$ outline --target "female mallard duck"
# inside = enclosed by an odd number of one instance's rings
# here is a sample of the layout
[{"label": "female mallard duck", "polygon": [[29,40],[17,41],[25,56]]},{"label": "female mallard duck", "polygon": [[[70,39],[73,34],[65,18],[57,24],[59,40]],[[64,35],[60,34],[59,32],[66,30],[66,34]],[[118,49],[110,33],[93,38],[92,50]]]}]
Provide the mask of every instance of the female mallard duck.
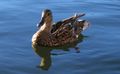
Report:
[{"label": "female mallard duck", "polygon": [[40,23],[38,25],[38,31],[33,35],[32,40],[32,44],[33,48],[36,48],[38,46],[51,46],[49,47],[57,46],[66,45],[64,44],[72,43],[76,41],[77,41],[78,38],[81,32],[88,27],[88,22],[85,20],[78,20],[78,18],[85,15],[86,14],[77,14],[67,19],[62,20],[54,24],[53,23],[53,19],[51,10],[47,9],[42,12],[42,17]]},{"label": "female mallard duck", "polygon": [[77,14],[71,17],[60,21],[54,24],[53,25],[52,16],[52,12],[48,9],[44,10],[42,13],[42,17],[40,23],[38,25],[38,31],[33,35],[32,40],[32,46],[37,54],[42,57],[42,59],[40,65],[40,66],[42,69],[46,69],[47,70],[51,65],[50,48],[46,49],[44,49],[44,47],[49,46],[49,47],[60,46],[67,44],[76,42],[78,39],[80,35],[80,33],[88,27],[88,22],[85,20],[78,20],[78,18],[85,15],[86,14],[81,14],[77,15]]}]

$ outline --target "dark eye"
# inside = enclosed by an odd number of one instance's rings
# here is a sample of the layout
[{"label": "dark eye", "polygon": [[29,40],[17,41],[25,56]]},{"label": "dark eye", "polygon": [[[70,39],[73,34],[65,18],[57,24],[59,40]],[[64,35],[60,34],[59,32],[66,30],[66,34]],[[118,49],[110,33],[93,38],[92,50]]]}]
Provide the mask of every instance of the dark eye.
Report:
[{"label": "dark eye", "polygon": [[49,16],[50,14],[51,13],[46,14]]},{"label": "dark eye", "polygon": [[46,14],[49,16],[50,14],[51,13]]},{"label": "dark eye", "polygon": [[47,15],[49,16],[51,14],[48,13]]}]

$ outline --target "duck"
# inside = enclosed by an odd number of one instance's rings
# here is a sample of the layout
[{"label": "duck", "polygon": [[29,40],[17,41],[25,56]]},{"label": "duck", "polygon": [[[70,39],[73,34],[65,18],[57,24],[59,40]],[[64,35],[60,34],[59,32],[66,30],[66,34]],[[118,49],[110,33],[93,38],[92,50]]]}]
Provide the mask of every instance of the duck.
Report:
[{"label": "duck", "polygon": [[50,9],[46,9],[42,11],[41,19],[39,23],[37,25],[38,29],[32,37],[32,47],[35,49],[39,49],[40,46],[48,47],[52,47],[63,46],[63,45],[72,43],[78,40],[79,37],[82,31],[84,31],[89,25],[88,21],[87,20],[77,19],[85,15],[84,13],[79,13],[78,15],[78,13],[70,17],[59,21],[55,23],[53,22],[53,18],[52,11]]},{"label": "duck", "polygon": [[50,9],[46,9],[42,11],[41,19],[39,23],[37,24],[37,28],[38,28],[36,32],[33,34],[32,39],[32,46],[37,55],[39,55],[41,57],[41,61],[38,67],[39,67],[44,70],[48,70],[50,67],[52,62],[51,57],[51,53],[49,53],[53,50],[54,46],[56,50],[57,47],[63,47],[68,44],[68,46],[71,45],[69,46],[74,46],[74,44],[78,43],[82,37],[84,35],[80,34],[83,33],[81,32],[88,28],[89,24],[90,23],[86,20],[78,19],[86,14],[82,13],[78,14],[76,14],[70,17],[59,21],[55,23],[53,22],[53,18],[52,11]]}]

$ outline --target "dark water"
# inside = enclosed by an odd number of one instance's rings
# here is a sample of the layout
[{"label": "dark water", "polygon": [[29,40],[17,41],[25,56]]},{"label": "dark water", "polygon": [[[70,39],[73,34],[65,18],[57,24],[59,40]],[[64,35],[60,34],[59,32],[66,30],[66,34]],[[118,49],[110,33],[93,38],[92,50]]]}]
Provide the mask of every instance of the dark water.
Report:
[{"label": "dark water", "polygon": [[[119,74],[120,72],[120,53],[119,55],[120,49],[120,24],[119,26],[120,20],[120,0],[102,0],[96,1],[88,0],[82,1],[84,0],[50,0],[52,1],[44,0],[9,0],[11,1],[5,0],[1,0],[0,3],[0,74]],[[53,53],[60,54],[62,55],[52,55],[52,65],[48,71],[45,71],[36,67],[39,64],[40,60],[39,56],[35,55],[35,53],[31,47],[31,38],[34,33],[36,30],[36,24],[39,20],[41,15],[41,11],[46,8],[52,9],[54,17],[54,21],[57,21],[64,18],[71,16],[75,13],[78,12],[83,12],[87,14],[82,18],[90,21],[91,25],[84,33],[82,34],[86,36],[82,42],[77,44],[78,45],[80,49],[80,53],[76,53],[74,49],[70,47],[70,51],[55,50]]]}]

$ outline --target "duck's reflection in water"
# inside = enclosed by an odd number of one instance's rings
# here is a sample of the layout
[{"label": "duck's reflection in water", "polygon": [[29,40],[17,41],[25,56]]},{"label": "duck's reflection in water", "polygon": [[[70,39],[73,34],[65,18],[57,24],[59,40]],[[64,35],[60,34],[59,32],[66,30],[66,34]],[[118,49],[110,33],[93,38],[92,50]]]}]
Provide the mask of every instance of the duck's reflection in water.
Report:
[{"label": "duck's reflection in water", "polygon": [[[35,53],[37,53],[37,56],[38,54],[41,58],[41,61],[39,67],[40,68],[44,70],[48,70],[50,67],[52,63],[51,56],[51,51],[54,50],[60,49],[61,50],[65,51],[69,51],[69,48],[75,48],[76,52],[80,52],[80,48],[78,47],[76,47],[78,43],[82,42],[84,37],[83,35],[80,35],[78,41],[71,44],[67,44],[63,46],[57,47],[44,47],[40,46],[42,47],[38,46],[36,47],[39,49],[34,49]],[[54,52],[54,54],[55,54],[55,53]]]}]

